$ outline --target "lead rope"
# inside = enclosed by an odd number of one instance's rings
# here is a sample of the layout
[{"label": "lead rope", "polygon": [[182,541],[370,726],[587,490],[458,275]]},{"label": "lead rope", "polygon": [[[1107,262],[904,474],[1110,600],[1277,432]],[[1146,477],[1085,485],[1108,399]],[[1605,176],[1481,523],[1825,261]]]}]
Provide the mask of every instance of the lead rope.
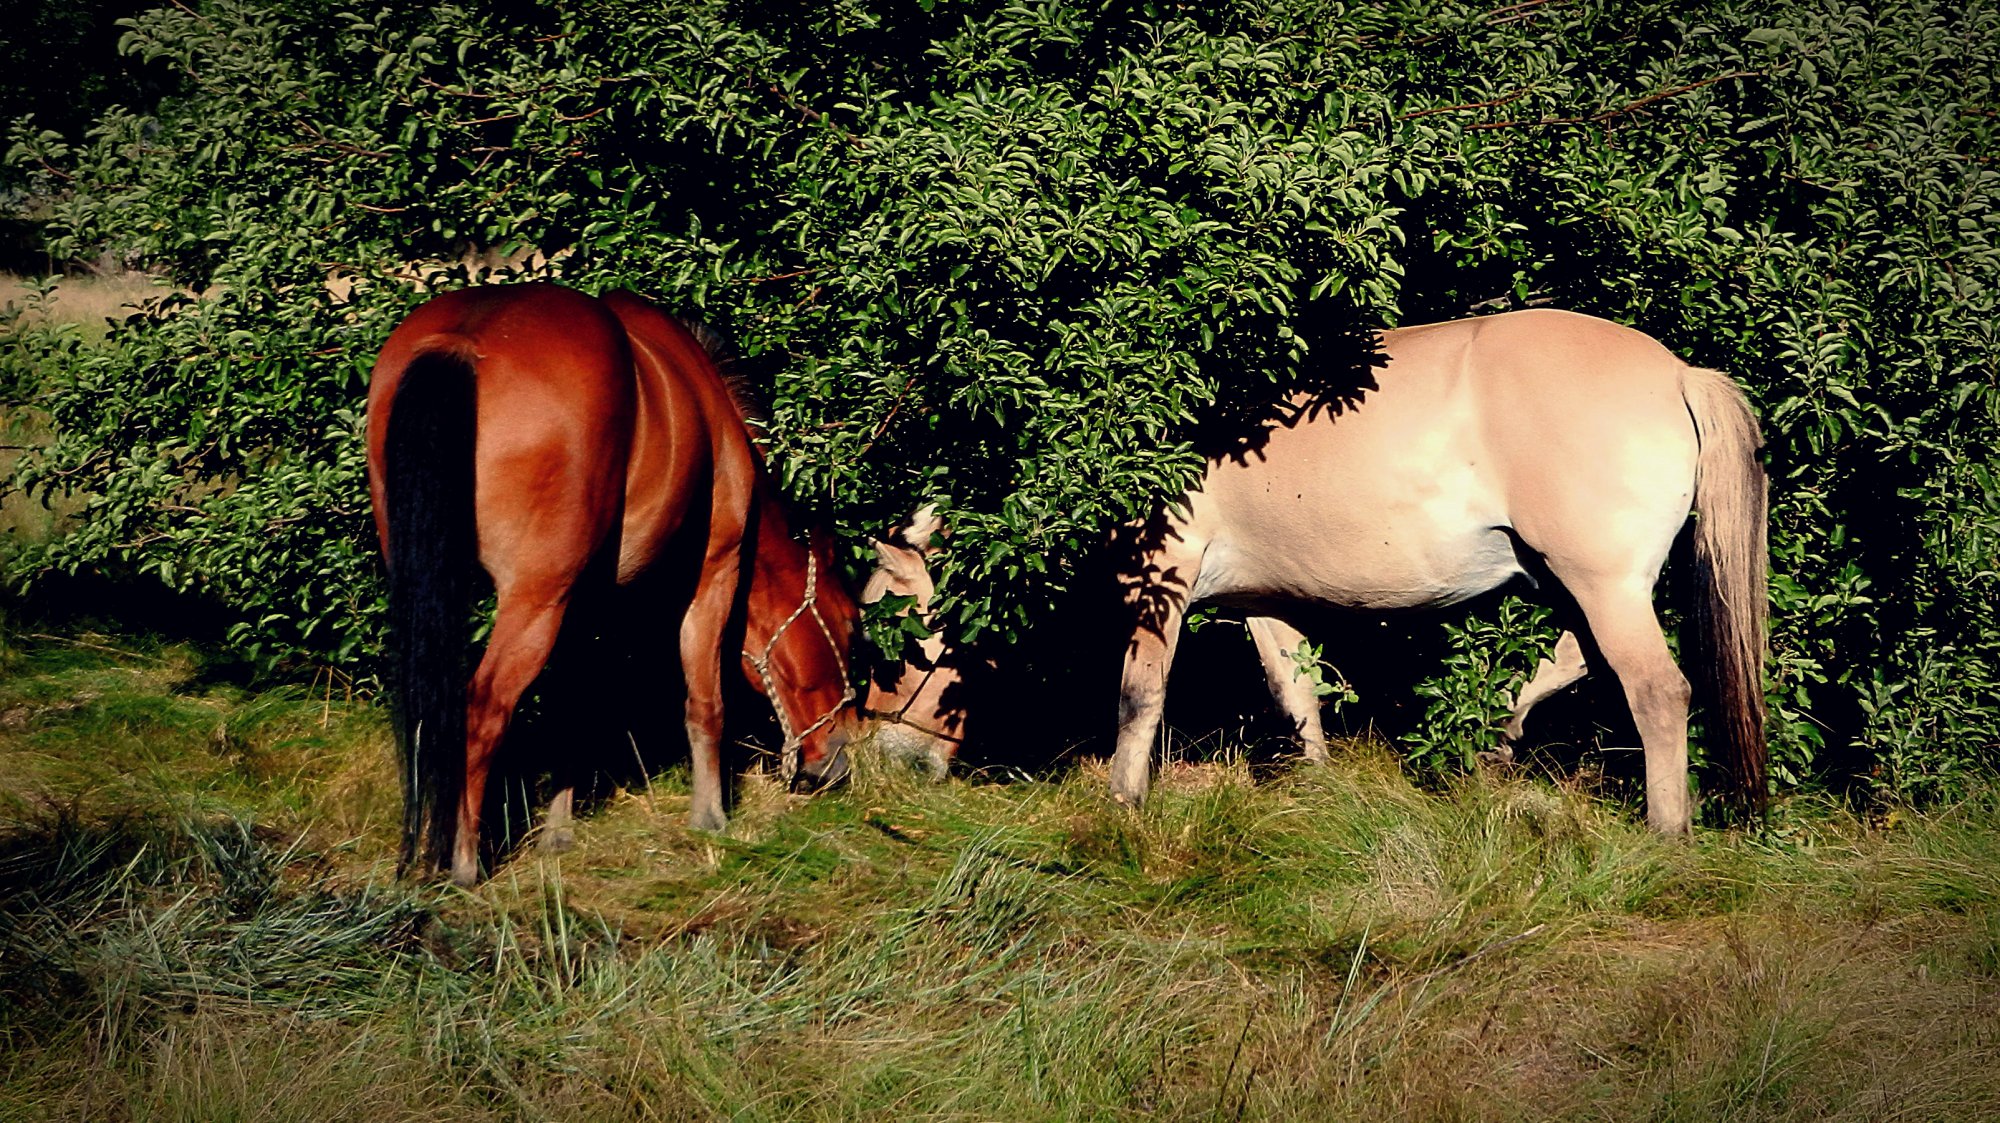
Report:
[{"label": "lead rope", "polygon": [[898,725],[906,726],[931,737],[961,746],[965,738],[961,735],[954,735],[909,719],[907,715],[909,710],[918,700],[932,678],[941,668],[940,663],[934,662],[916,688],[909,692],[909,698],[893,712],[863,708],[863,716]]},{"label": "lead rope", "polygon": [[756,672],[772,705],[784,739],[780,754],[780,777],[788,784],[795,778],[801,766],[803,740],[832,721],[855,697],[852,684],[843,678],[843,691],[837,703],[804,729],[795,731],[780,696],[770,663],[775,647],[790,626],[809,611],[835,657],[841,655],[841,649],[817,605],[817,564],[809,530],[807,541],[807,572],[804,596],[800,604],[773,632],[759,655],[746,649],[742,654]]}]

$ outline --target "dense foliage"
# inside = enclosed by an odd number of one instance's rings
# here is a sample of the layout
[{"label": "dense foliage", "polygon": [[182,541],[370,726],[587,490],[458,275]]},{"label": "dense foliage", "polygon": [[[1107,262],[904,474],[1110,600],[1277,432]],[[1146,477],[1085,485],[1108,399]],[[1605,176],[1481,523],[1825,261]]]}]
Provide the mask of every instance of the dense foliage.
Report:
[{"label": "dense foliage", "polygon": [[[0,123],[32,114],[40,128],[79,139],[104,109],[114,104],[151,105],[171,82],[163,71],[149,70],[134,57],[118,55],[115,48],[121,33],[116,21],[151,6],[138,0],[0,0],[0,113]],[[33,199],[26,190],[34,166],[0,162],[0,270],[40,271],[48,265],[34,222],[24,212],[33,212]]]},{"label": "dense foliage", "polygon": [[[1947,792],[1990,757],[2000,719],[2000,624],[1994,612],[1996,325],[2000,237],[1993,164],[2000,9],[1993,4],[1719,3],[1333,4],[826,0],[794,6],[616,2],[532,13],[429,6],[350,12],[323,0],[215,1],[138,17],[126,49],[186,75],[185,93],[149,116],[110,112],[82,144],[19,127],[14,162],[41,172],[59,258],[112,250],[175,286],[96,349],[57,329],[17,326],[13,382],[38,394],[56,437],[15,479],[34,495],[89,495],[70,532],[14,561],[14,576],[123,566],[243,611],[242,641],[267,658],[366,659],[380,597],[366,524],[356,415],[373,349],[430,284],[466,283],[465,248],[526,245],[568,252],[535,269],[582,287],[632,286],[732,333],[770,402],[773,457],[793,493],[853,538],[927,498],[944,502],[955,527],[945,585],[954,630],[1008,639],[1034,624],[1088,543],[1189,480],[1203,440],[1282,387],[1339,379],[1360,354],[1356,329],[1541,301],[1626,321],[1746,383],[1767,420],[1774,480],[1774,756],[1785,780],[1829,766],[1867,773],[1911,796]],[[1504,684],[1530,666],[1534,632],[1473,622],[1436,697],[1428,747],[1481,727]]]}]

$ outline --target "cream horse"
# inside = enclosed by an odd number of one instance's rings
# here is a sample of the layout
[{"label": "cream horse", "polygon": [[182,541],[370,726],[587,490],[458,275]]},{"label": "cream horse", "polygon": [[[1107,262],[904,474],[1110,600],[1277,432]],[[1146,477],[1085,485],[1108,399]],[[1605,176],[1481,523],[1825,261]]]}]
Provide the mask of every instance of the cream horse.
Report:
[{"label": "cream horse", "polygon": [[[1326,758],[1317,700],[1289,657],[1304,637],[1283,618],[1296,606],[1315,604],[1374,611],[1448,606],[1523,579],[1557,609],[1568,630],[1519,695],[1503,737],[1513,739],[1533,705],[1601,665],[1621,683],[1645,750],[1648,823],[1665,834],[1689,830],[1687,720],[1692,690],[1671,656],[1652,604],[1653,586],[1691,511],[1695,516],[1689,648],[1715,748],[1737,810],[1761,811],[1766,791],[1762,680],[1766,607],[1765,475],[1757,459],[1759,430],[1744,395],[1722,374],[1686,365],[1647,335],[1603,320],[1555,310],[1530,310],[1383,332],[1377,386],[1340,410],[1298,406],[1253,449],[1212,457],[1199,484],[1148,523],[1121,578],[1132,627],[1125,657],[1110,791],[1133,806],[1145,800],[1168,676],[1185,612],[1202,601],[1244,608],[1274,696],[1293,722],[1311,759]],[[963,726],[964,716],[937,704],[937,675],[906,679],[869,700],[875,713],[901,713],[914,730]],[[884,558],[921,571],[927,541],[884,543]],[[908,582],[879,575],[870,592],[903,591]]]}]

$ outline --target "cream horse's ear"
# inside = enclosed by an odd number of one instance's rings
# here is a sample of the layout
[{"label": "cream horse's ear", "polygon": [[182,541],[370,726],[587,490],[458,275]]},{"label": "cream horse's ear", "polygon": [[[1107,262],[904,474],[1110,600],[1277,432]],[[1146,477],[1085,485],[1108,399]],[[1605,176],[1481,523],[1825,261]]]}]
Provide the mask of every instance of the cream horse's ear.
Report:
[{"label": "cream horse's ear", "polygon": [[868,541],[876,555],[878,568],[897,580],[912,584],[923,576],[924,566],[920,552],[896,542],[870,537]]},{"label": "cream horse's ear", "polygon": [[934,503],[926,503],[912,513],[908,525],[896,535],[905,543],[923,553],[928,554],[934,551],[933,538],[945,536],[942,517]]}]

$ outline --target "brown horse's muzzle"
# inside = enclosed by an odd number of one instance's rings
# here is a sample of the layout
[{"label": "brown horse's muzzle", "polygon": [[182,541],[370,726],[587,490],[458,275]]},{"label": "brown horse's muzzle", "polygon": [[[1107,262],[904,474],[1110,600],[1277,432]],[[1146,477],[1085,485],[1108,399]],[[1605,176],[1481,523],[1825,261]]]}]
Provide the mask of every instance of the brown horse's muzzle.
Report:
[{"label": "brown horse's muzzle", "polygon": [[848,779],[851,771],[846,745],[849,737],[844,729],[835,728],[828,736],[824,750],[813,760],[802,759],[798,770],[792,778],[791,787],[794,792],[814,793],[839,785]]}]

